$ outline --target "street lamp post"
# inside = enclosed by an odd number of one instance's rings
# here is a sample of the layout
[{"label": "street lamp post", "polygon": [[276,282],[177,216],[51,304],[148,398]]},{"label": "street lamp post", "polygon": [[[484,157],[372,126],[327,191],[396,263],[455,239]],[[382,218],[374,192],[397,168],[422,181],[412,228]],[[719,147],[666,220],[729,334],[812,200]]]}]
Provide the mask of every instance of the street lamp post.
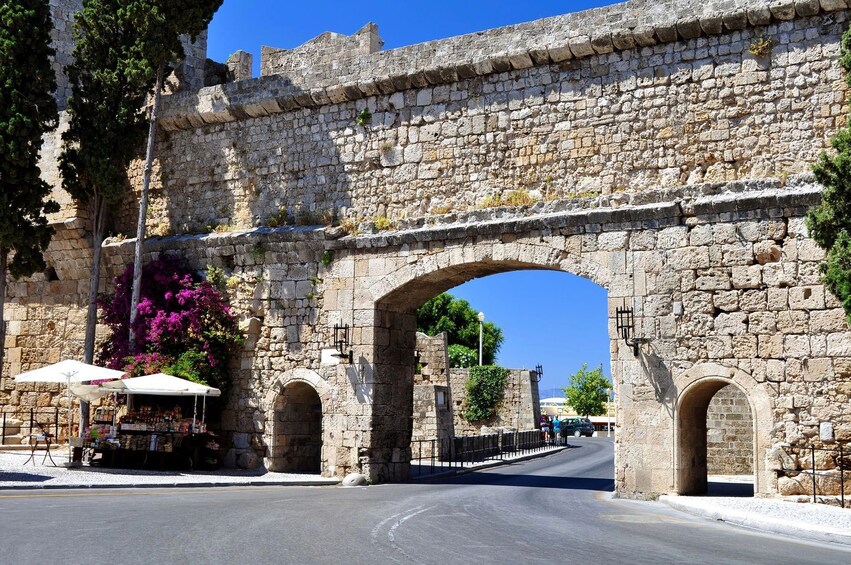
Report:
[{"label": "street lamp post", "polygon": [[483,312],[478,312],[479,328],[479,366],[483,365],[483,323],[485,316]]},{"label": "street lamp post", "polygon": [[606,390],[607,398],[606,402],[607,406],[606,405],[607,417],[607,437],[611,437],[611,424],[610,403],[612,388],[607,388]]}]

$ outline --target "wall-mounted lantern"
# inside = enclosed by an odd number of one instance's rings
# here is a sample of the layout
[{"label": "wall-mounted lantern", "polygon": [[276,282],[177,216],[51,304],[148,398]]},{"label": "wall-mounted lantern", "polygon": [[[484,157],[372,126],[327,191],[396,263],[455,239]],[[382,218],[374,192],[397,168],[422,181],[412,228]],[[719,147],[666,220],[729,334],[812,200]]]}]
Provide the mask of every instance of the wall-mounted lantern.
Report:
[{"label": "wall-mounted lantern", "polygon": [[353,351],[349,347],[349,332],[350,328],[348,324],[338,325],[340,324],[335,324],[334,329],[333,344],[337,352],[332,355],[338,357],[349,364],[353,364]]},{"label": "wall-mounted lantern", "polygon": [[633,309],[626,307],[618,307],[616,310],[616,325],[619,336],[625,341],[626,345],[632,348],[634,356],[638,356],[639,348],[640,344],[650,342],[649,338],[634,337],[634,320]]},{"label": "wall-mounted lantern", "polygon": [[543,374],[543,369],[541,364],[537,364],[535,368],[535,374],[536,382],[540,382],[544,373]]}]

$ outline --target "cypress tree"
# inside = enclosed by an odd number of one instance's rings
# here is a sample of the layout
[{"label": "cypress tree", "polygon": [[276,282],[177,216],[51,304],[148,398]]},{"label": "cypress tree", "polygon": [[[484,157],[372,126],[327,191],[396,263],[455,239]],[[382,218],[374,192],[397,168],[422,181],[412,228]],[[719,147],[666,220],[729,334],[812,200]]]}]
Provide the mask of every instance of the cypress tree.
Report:
[{"label": "cypress tree", "polygon": [[56,88],[55,76],[51,60],[54,52],[50,45],[50,31],[52,27],[48,0],[0,0],[0,284],[0,374],[2,370],[5,338],[4,308],[7,271],[14,277],[27,276],[46,268],[43,256],[54,232],[44,215],[59,211],[59,204],[49,199],[51,188],[41,177],[38,164],[43,135],[56,127],[57,109],[53,94]]},{"label": "cypress tree", "polygon": [[[91,363],[94,357],[97,302],[102,246],[110,210],[117,208],[125,197],[129,183],[127,171],[131,160],[140,153],[147,125],[146,100],[156,82],[155,100],[159,95],[168,62],[184,57],[180,36],[186,34],[194,37],[205,29],[222,0],[85,0],[75,20],[73,57],[76,61],[67,69],[73,92],[68,102],[69,127],[63,136],[64,149],[59,161],[64,186],[76,201],[88,207],[91,219],[93,257],[90,278],[84,352],[84,362]],[[140,219],[143,223],[153,146],[149,142]],[[88,423],[88,407],[81,406],[81,428]]]},{"label": "cypress tree", "polygon": [[148,123],[145,104],[156,80],[158,70],[183,56],[180,34],[196,35],[205,29],[222,0],[86,0],[75,21],[75,46],[72,53],[76,61],[67,69],[73,92],[67,104],[70,117],[69,127],[63,137],[65,143],[60,162],[64,186],[76,201],[89,207],[92,224],[93,263],[90,283],[84,359],[89,363],[93,359],[101,249],[110,210],[118,207],[127,194],[129,164],[141,151]]},{"label": "cypress tree", "polygon": [[[827,253],[826,259],[821,266],[823,280],[828,288],[841,302],[849,321],[851,321],[851,118],[845,128],[840,129],[831,141],[835,154],[822,153],[814,167],[815,178],[824,186],[820,203],[809,211],[806,221],[810,235]],[[840,66],[846,71],[845,80],[851,88],[851,28],[842,35]]]}]

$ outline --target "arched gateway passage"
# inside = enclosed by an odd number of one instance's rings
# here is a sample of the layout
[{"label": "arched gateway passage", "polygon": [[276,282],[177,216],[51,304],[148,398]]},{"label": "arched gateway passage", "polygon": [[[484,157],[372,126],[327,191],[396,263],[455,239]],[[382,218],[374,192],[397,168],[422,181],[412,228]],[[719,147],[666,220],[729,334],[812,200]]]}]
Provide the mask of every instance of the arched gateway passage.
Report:
[{"label": "arched gateway passage", "polygon": [[279,472],[321,473],[322,437],[322,405],[318,394],[309,384],[302,382],[294,382],[283,389],[277,399],[274,410],[274,454],[272,458],[272,467]]},{"label": "arched gateway passage", "polygon": [[766,420],[769,402],[764,392],[751,377],[736,369],[714,364],[707,364],[694,367],[681,378],[676,420],[676,492],[685,495],[707,494],[709,468],[709,444],[707,418],[711,403],[720,391],[726,390],[730,398],[746,398],[747,406],[742,415],[750,420],[751,432],[749,436],[751,440],[751,471],[754,475],[754,492],[763,492],[767,482],[764,465],[756,454],[764,453],[769,441],[767,435],[770,424]]},{"label": "arched gateway passage", "polygon": [[328,458],[323,452],[328,442],[327,420],[334,408],[328,383],[315,371],[304,368],[296,368],[278,374],[270,386],[261,406],[266,424],[262,440],[266,450],[265,466],[271,471],[317,473],[328,470],[321,467]]},{"label": "arched gateway passage", "polygon": [[378,480],[406,480],[410,473],[410,444],[412,429],[411,421],[416,339],[416,311],[419,306],[438,294],[475,278],[517,270],[543,269],[567,271],[589,279],[602,286],[608,281],[601,273],[605,271],[590,263],[570,261],[563,251],[550,250],[547,254],[537,253],[543,261],[539,264],[515,260],[487,260],[450,266],[420,275],[414,270],[396,274],[405,277],[396,288],[376,301],[374,323],[375,358],[373,379],[374,397],[370,462],[381,466],[377,474]]}]

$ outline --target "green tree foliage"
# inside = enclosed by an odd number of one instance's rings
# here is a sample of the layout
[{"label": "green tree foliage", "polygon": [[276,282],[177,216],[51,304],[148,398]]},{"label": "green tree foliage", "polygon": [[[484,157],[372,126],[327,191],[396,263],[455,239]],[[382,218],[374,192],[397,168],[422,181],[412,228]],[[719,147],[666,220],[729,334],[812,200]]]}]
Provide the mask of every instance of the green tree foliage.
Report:
[{"label": "green tree foliage", "polygon": [[603,375],[602,368],[598,367],[589,371],[584,363],[578,372],[571,375],[569,385],[563,389],[567,405],[571,406],[580,416],[597,416],[605,413],[607,397],[606,389],[611,389],[612,385]]},{"label": "green tree foliage", "polygon": [[463,413],[464,418],[470,422],[475,422],[489,419],[495,415],[503,396],[508,370],[498,366],[486,365],[470,367],[469,376],[465,386],[467,396]]},{"label": "green tree foliage", "polygon": [[450,367],[457,367],[464,368],[471,367],[478,364],[478,352],[471,349],[465,346],[457,344],[448,345],[448,351],[447,351]]},{"label": "green tree foliage", "polygon": [[[479,346],[479,329],[478,312],[474,310],[466,300],[458,299],[447,293],[443,293],[423,304],[417,311],[417,319],[418,331],[431,335],[435,335],[441,332],[447,332],[447,340],[450,345],[461,345],[475,352],[477,363]],[[493,364],[497,354],[504,340],[502,330],[491,322],[484,322],[483,327],[483,364],[488,365]],[[450,359],[451,366],[464,366],[452,364]]]},{"label": "green tree foliage", "polygon": [[73,93],[68,101],[69,127],[63,136],[64,148],[59,160],[64,187],[79,203],[89,206],[93,223],[92,235],[94,254],[90,285],[85,350],[85,361],[92,361],[94,350],[94,331],[97,314],[96,302],[101,250],[109,210],[116,208],[125,197],[125,190],[128,185],[127,166],[140,150],[146,131],[145,101],[155,81],[162,60],[175,60],[183,56],[179,34],[198,35],[205,27],[222,0],[85,0],[82,9],[76,16],[74,28],[75,45],[72,53],[75,61],[67,70]]},{"label": "green tree foliage", "polygon": [[[807,225],[810,235],[828,254],[821,266],[824,281],[826,285],[842,304],[848,319],[851,323],[851,119],[847,126],[839,130],[831,141],[835,154],[822,153],[814,167],[815,178],[824,186],[820,203],[809,211],[807,218]],[[844,33],[842,40],[840,64],[846,72],[845,81],[851,87],[851,28]]]},{"label": "green tree foliage", "polygon": [[[49,199],[51,187],[41,179],[38,164],[43,135],[57,125],[57,109],[53,93],[56,88],[55,77],[51,62],[50,33],[52,27],[48,0],[0,0],[0,344],[4,343],[5,333],[4,313],[6,270],[14,277],[27,276],[46,268],[43,255],[54,232],[48,224],[45,214],[58,211],[58,204]],[[3,348],[0,346],[0,368],[3,361]]]},{"label": "green tree foliage", "polygon": [[[134,257],[134,272],[131,305],[131,321],[135,319],[140,294],[143,247],[146,235],[147,210],[149,201],[149,189],[152,173],[156,135],[157,119],[167,66],[171,60],[183,54],[180,35],[189,34],[193,39],[206,28],[223,0],[166,0],[154,0],[149,2],[152,16],[161,16],[145,29],[145,35],[149,38],[144,60],[156,68],[153,90],[154,94],[150,112],[147,144],[137,220],[137,232]],[[131,322],[129,339],[131,343],[135,340],[135,331]]]}]

